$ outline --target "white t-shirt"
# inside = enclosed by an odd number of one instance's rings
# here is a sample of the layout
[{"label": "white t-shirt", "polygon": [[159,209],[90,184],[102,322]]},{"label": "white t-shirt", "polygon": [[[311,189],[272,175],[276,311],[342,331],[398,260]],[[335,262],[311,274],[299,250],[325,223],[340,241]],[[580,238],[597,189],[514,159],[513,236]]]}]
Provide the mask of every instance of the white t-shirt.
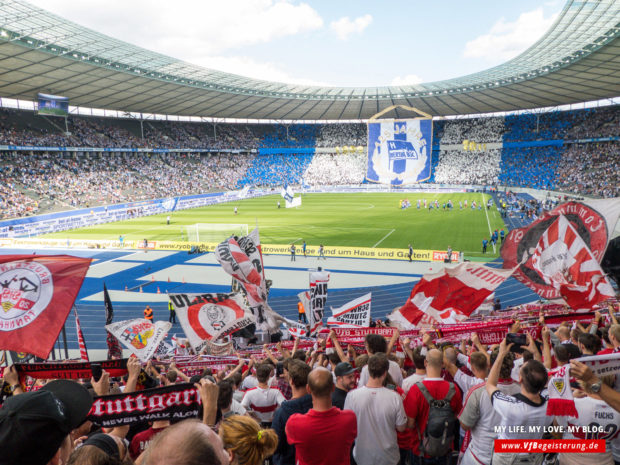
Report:
[{"label": "white t-shirt", "polygon": [[260,421],[270,423],[272,420],[276,409],[286,400],[281,392],[277,388],[273,387],[266,389],[258,387],[247,390],[240,405],[244,408],[255,412]]},{"label": "white t-shirt", "polygon": [[513,369],[511,373],[511,376],[514,381],[519,382],[520,372],[521,367],[523,366],[524,360],[522,357],[521,358],[515,359]]},{"label": "white t-shirt", "polygon": [[352,410],[356,413],[358,433],[353,451],[353,455],[358,465],[395,465],[401,460],[397,440],[396,427],[407,423],[407,417],[404,410],[402,399],[396,392],[385,387],[377,388],[369,388],[365,386],[348,392],[344,406],[344,410]]},{"label": "white t-shirt", "polygon": [[601,427],[606,431],[603,433],[565,432],[562,438],[571,440],[575,439],[579,440],[592,439],[604,439],[607,445],[605,453],[590,454],[584,453],[572,454],[560,454],[561,462],[569,464],[578,463],[581,465],[602,465],[605,463],[613,463],[613,457],[610,445],[619,437],[620,427],[620,413],[615,410],[604,401],[588,397],[583,398],[575,398],[574,401],[578,414],[578,418],[566,417],[556,417],[557,424],[565,428],[572,427],[582,427],[587,426],[593,429],[598,429]]},{"label": "white t-shirt", "polygon": [[258,386],[258,382],[257,378],[253,375],[249,375],[245,378],[244,378],[240,387],[240,390],[245,391],[254,388]]},{"label": "white t-shirt", "polygon": [[[400,367],[395,361],[389,360],[389,367],[388,372],[396,384],[401,388],[403,381],[402,373]],[[366,385],[369,379],[368,367],[366,364],[362,369],[360,374],[360,378],[358,384],[358,388]]]},{"label": "white t-shirt", "polygon": [[[541,439],[544,433],[543,428],[529,428],[530,426],[535,427],[541,426],[542,427],[551,425],[554,417],[546,415],[547,401],[546,397],[542,396],[543,402],[539,405],[535,404],[520,393],[513,396],[505,395],[499,390],[494,392],[491,401],[494,409],[501,416],[500,431],[498,434],[498,439]],[[519,430],[522,425],[524,431]]]},{"label": "white t-shirt", "polygon": [[472,387],[476,385],[483,381],[481,379],[474,376],[467,375],[465,372],[459,369],[454,377],[454,381],[459,387],[463,393],[467,393]]},{"label": "white t-shirt", "polygon": [[416,374],[415,373],[404,379],[402,384],[402,388],[406,395],[408,393],[412,386],[426,378],[426,374],[422,375]]},{"label": "white t-shirt", "polygon": [[[478,463],[490,464],[491,462],[494,440],[498,437],[494,427],[501,423],[501,416],[494,409],[491,403],[491,400],[486,390],[486,382],[479,379],[479,383],[473,386],[466,394],[462,409],[459,415],[459,420],[465,425],[471,428],[471,440],[467,449]],[[512,395],[519,393],[521,387],[516,383],[498,385],[498,387],[503,394]],[[469,465],[469,463],[462,462],[462,465]],[[468,456],[467,455],[463,459],[464,462]]]}]

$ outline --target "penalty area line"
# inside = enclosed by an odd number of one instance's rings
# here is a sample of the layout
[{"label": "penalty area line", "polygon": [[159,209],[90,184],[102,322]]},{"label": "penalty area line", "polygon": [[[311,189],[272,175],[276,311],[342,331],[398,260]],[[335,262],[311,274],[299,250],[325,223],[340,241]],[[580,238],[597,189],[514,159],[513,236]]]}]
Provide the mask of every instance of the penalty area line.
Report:
[{"label": "penalty area line", "polygon": [[390,229],[392,230],[388,233],[381,239],[375,244],[371,247],[374,248],[376,247],[395,231],[395,229]]}]

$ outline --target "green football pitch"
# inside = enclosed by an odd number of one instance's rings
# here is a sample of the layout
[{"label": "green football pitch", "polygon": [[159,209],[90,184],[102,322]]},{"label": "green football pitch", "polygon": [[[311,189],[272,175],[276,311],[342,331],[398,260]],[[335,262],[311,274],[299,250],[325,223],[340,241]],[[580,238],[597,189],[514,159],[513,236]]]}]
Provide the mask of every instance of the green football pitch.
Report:
[{"label": "green football pitch", "polygon": [[[301,244],[304,240],[310,245],[371,247],[382,248],[407,248],[409,243],[416,249],[445,250],[449,244],[455,251],[463,251],[467,256],[480,257],[483,238],[489,239],[491,230],[506,228],[495,205],[490,209],[471,209],[472,200],[485,205],[489,196],[481,193],[421,194],[392,193],[357,193],[353,194],[303,194],[301,207],[286,209],[282,198],[278,195],[243,200],[194,209],[178,211],[171,214],[171,225],[166,224],[167,213],[47,235],[46,237],[112,240],[123,234],[126,240],[187,240],[187,226],[204,223],[247,224],[250,231],[258,224],[262,244]],[[417,199],[426,199],[428,204],[437,199],[440,209],[416,209]],[[399,209],[400,199],[409,199],[412,206],[407,209]],[[455,208],[443,210],[442,204],[451,201]],[[486,257],[498,256],[490,245]],[[467,201],[468,208],[459,209],[459,201]],[[234,207],[238,208],[238,214],[234,215]],[[277,209],[278,200],[283,205]]]}]

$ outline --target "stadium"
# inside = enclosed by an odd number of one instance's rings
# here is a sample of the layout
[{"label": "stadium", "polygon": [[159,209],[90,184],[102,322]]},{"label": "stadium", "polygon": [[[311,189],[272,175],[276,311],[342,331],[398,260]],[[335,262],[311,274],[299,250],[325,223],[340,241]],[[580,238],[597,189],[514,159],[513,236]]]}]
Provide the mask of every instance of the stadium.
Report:
[{"label": "stadium", "polygon": [[[256,228],[260,232],[259,287],[269,292],[268,307],[289,322],[266,328],[259,324],[255,336],[268,343],[288,334],[298,316],[298,304],[319,266],[330,273],[324,318],[371,293],[373,327],[393,320],[393,311],[408,304],[413,286],[460,263],[497,271],[525,265],[520,255],[509,268],[505,243],[558,210],[584,227],[577,230],[615,288],[608,300],[617,302],[620,247],[620,206],[620,4],[614,0],[568,0],[548,31],[524,52],[500,65],[462,77],[427,83],[378,87],[334,87],[265,81],[205,68],[107,36],[21,0],[5,0],[0,8],[0,257],[5,256],[0,272],[7,332],[17,283],[12,266],[3,264],[13,255],[70,256],[90,259],[69,306],[49,359],[78,358],[83,345],[76,330],[77,313],[91,359],[105,359],[108,347],[109,306],[113,304],[114,323],[141,318],[147,304],[157,320],[168,321],[172,295],[224,294],[239,290],[239,275],[227,270],[221,247],[230,237],[245,238]],[[543,283],[526,284],[526,278],[506,277],[475,310],[482,316],[499,309],[515,313],[542,305],[565,306],[567,301],[542,293]],[[167,329],[168,340],[185,337],[180,317]],[[11,342],[0,348],[12,354],[27,352]],[[588,213],[572,212],[566,202],[589,206]],[[607,224],[602,230],[589,228],[594,218]],[[252,292],[244,288],[245,298],[252,308]],[[36,298],[43,299],[45,285],[41,284]],[[244,260],[256,264],[247,248]]]}]

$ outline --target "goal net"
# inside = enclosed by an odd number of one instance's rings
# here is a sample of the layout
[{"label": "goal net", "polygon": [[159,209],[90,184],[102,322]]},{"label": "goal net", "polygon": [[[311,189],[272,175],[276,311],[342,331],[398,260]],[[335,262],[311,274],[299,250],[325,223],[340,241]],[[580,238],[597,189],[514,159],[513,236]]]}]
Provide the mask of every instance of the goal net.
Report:
[{"label": "goal net", "polygon": [[197,223],[192,225],[188,225],[184,227],[184,239],[189,242],[220,242],[233,235],[240,237],[248,235],[248,224],[230,224],[208,223]]}]

